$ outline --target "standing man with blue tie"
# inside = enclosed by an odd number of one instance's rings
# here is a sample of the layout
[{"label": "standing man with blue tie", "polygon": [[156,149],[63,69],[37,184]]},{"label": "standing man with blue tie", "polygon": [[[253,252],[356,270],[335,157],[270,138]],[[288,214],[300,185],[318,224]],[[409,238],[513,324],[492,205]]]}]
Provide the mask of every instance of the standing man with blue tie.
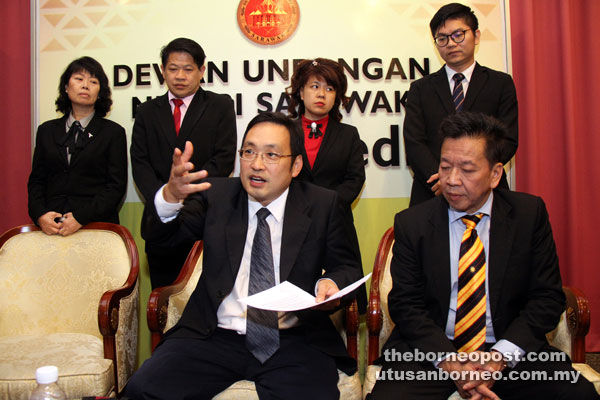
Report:
[{"label": "standing man with blue tie", "polygon": [[[411,167],[414,177],[411,193],[410,206],[417,204],[441,194],[438,172],[441,144],[441,138],[438,131],[440,123],[446,116],[462,111],[481,112],[499,119],[508,129],[508,135],[502,152],[501,163],[506,164],[514,155],[518,145],[518,115],[516,91],[512,78],[507,74],[482,66],[475,62],[475,47],[479,44],[481,34],[479,30],[477,17],[469,7],[456,3],[452,3],[441,7],[431,20],[430,27],[436,47],[440,56],[446,63],[441,69],[412,83],[408,96],[403,132],[408,165]],[[498,185],[508,190],[508,183],[504,172]]]},{"label": "standing man with blue tie", "polygon": [[[175,148],[183,149],[186,141],[190,141],[194,147],[194,152],[191,162],[199,169],[206,170],[209,177],[227,177],[234,168],[235,152],[237,142],[236,119],[232,100],[228,95],[218,94],[203,90],[200,86],[205,70],[205,54],[201,46],[193,40],[185,38],[176,38],[161,50],[161,68],[168,92],[139,106],[137,110],[132,136],[131,155],[133,178],[145,203],[152,202],[158,189],[168,181],[172,160],[172,155]],[[150,275],[153,288],[168,285],[175,280],[194,242],[184,242],[175,247],[164,246],[160,244],[146,244]]]}]

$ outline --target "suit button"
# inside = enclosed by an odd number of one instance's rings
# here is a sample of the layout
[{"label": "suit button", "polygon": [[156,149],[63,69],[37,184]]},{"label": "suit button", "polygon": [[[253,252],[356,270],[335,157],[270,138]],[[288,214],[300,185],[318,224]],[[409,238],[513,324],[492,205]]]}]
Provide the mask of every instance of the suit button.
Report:
[{"label": "suit button", "polygon": [[219,290],[217,292],[217,297],[221,299],[225,297],[226,295],[223,291]]},{"label": "suit button", "polygon": [[207,336],[210,334],[210,329],[208,328],[204,329],[201,329],[200,332],[202,335]]}]

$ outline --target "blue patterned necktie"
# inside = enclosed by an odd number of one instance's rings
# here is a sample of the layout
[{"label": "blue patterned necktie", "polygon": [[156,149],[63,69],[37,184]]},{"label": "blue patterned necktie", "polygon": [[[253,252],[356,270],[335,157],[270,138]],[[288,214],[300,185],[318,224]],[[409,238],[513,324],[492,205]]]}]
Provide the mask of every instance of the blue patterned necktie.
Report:
[{"label": "blue patterned necktie", "polygon": [[465,79],[464,75],[461,73],[456,73],[453,77],[454,83],[455,81],[452,96],[456,111],[458,112],[462,110],[464,102],[464,93],[463,89],[462,80]]},{"label": "blue patterned necktie", "polygon": [[[261,208],[257,213],[257,227],[252,246],[248,295],[255,294],[275,286],[274,266],[269,225],[265,219],[271,214],[267,208]],[[279,348],[278,312],[258,309],[248,306],[247,313],[246,338],[246,348],[262,363],[269,359]]]}]

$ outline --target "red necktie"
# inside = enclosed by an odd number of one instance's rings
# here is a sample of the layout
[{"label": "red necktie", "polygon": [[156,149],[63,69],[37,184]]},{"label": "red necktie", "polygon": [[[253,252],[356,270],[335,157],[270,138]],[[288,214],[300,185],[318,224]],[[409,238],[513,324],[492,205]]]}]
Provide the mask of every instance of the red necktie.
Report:
[{"label": "red necktie", "polygon": [[183,100],[175,98],[172,101],[175,107],[174,108],[173,115],[176,134],[178,135],[180,130],[181,120],[181,112],[180,108],[183,103]]}]

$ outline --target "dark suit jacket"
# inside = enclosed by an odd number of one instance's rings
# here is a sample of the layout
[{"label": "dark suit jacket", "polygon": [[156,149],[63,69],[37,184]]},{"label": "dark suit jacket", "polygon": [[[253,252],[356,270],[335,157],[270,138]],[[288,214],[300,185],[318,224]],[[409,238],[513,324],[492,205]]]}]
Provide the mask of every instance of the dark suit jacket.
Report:
[{"label": "dark suit jacket", "polygon": [[133,178],[145,202],[152,202],[156,191],[168,181],[173,153],[175,146],[183,150],[186,141],[193,142],[194,152],[191,161],[198,170],[207,169],[209,176],[228,176],[233,170],[237,143],[236,120],[232,99],[228,96],[206,91],[200,88],[194,96],[186,113],[178,135],[176,135],[172,113],[167,94],[148,101],[138,107],[133,128],[131,150],[130,148]]},{"label": "dark suit jacket", "polygon": [[[496,340],[506,339],[528,352],[536,352],[547,344],[545,334],[556,327],[565,303],[555,246],[545,205],[539,197],[503,190],[495,190],[493,199],[489,242],[488,293],[494,332]],[[417,348],[424,352],[455,352],[455,347],[445,334],[450,298],[450,272],[448,206],[443,197],[438,197],[408,209],[396,215],[394,228],[395,238],[391,268],[393,287],[388,299],[390,315],[396,325],[385,347],[395,347],[399,351],[407,351]]]},{"label": "dark suit jacket", "polygon": [[[352,203],[359,195],[365,181],[365,174],[363,152],[358,130],[353,126],[342,123],[330,118],[312,170],[305,151],[303,155],[303,167],[297,179],[310,182],[337,192],[341,203],[346,207],[350,207]],[[301,126],[301,120],[297,123]]]},{"label": "dark suit jacket", "polygon": [[[438,131],[441,121],[447,116],[455,112],[445,67],[441,69],[412,83],[408,96],[403,132],[408,164],[414,173],[410,204],[415,205],[435,196],[430,189],[432,185],[426,183],[427,179],[433,174],[438,172],[441,147],[441,138]],[[501,160],[504,165],[515,155],[518,144],[518,112],[516,91],[510,75],[476,64],[466,95],[463,111],[480,112],[495,117],[505,124],[508,129],[508,134]],[[509,189],[504,173],[499,187]]]},{"label": "dark suit jacket", "polygon": [[[248,219],[248,197],[238,178],[211,178],[212,188],[187,199],[177,218],[167,224],[160,223],[152,202],[148,203],[144,220],[146,233],[144,237],[149,242],[167,243],[174,245],[181,241],[204,239],[203,272],[178,324],[167,332],[167,337],[193,337],[202,339],[210,336],[217,326],[217,309],[225,297],[231,292],[241,263],[247,231]],[[348,243],[339,209],[335,205],[337,200],[335,192],[302,182],[292,182],[285,208],[281,247],[280,282],[287,280],[313,294],[316,281],[323,276],[334,280],[340,289],[357,280],[363,275]],[[349,373],[356,371],[356,362],[349,357],[342,340],[325,311],[306,310],[297,313],[310,343],[316,347],[336,358],[339,368]]]},{"label": "dark suit jacket", "polygon": [[61,213],[72,212],[76,220],[82,225],[92,222],[119,223],[118,210],[126,191],[127,177],[127,147],[125,129],[116,123],[100,117],[94,116],[83,133],[83,148],[72,155],[70,164],[68,163],[66,149],[63,144],[67,135],[65,127],[67,116],[46,122],[38,128],[31,172],[28,183],[29,214],[35,224],[45,212],[53,211]]}]

